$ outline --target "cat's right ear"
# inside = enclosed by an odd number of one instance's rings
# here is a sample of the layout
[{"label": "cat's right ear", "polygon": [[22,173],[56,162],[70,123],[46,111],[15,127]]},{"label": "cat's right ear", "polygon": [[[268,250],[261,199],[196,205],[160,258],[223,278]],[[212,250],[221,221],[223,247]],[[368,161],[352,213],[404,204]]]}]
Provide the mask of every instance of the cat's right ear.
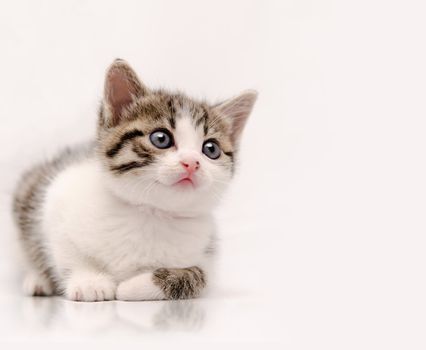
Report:
[{"label": "cat's right ear", "polygon": [[123,115],[123,111],[138,98],[142,97],[148,93],[147,88],[141,83],[136,74],[127,62],[121,59],[116,59],[107,70],[105,81],[103,103],[101,117],[101,123],[106,126],[110,127],[118,125]]}]

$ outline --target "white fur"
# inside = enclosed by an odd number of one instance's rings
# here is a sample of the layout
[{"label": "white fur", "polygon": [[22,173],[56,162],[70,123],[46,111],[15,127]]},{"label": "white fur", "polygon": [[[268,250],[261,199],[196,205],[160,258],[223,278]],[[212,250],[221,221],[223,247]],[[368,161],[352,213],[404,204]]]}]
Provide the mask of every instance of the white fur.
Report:
[{"label": "white fur", "polygon": [[[193,266],[205,266],[207,262],[205,251],[214,232],[214,225],[210,212],[230,177],[227,171],[221,169],[201,153],[202,138],[200,130],[195,130],[187,118],[181,118],[176,131],[177,152],[172,152],[159,163],[138,175],[128,174],[117,177],[105,170],[97,158],[89,159],[69,167],[57,176],[48,188],[43,206],[42,231],[45,236],[46,248],[58,282],[68,299],[88,301],[113,299],[118,283],[131,279],[119,285],[118,298],[127,300],[164,298],[160,291],[150,280],[152,274],[140,274],[162,267],[183,268]],[[201,167],[196,179],[197,187],[193,189],[170,186],[176,181],[177,173],[181,172],[180,157],[189,153],[199,158]]]},{"label": "white fur", "polygon": [[73,270],[68,279],[65,294],[68,299],[76,301],[96,301],[113,300],[115,297],[115,284],[111,277],[103,273],[90,270],[90,267],[84,267],[80,270]]},{"label": "white fur", "polygon": [[36,295],[43,295],[47,296],[52,295],[53,289],[50,281],[45,277],[41,275],[34,271],[30,270],[27,273],[24,279],[23,286],[23,290],[24,294],[29,296]]},{"label": "white fur", "polygon": [[160,300],[166,298],[163,292],[158,286],[153,283],[152,275],[151,271],[146,273],[143,273],[121,283],[118,287],[116,296],[117,300],[133,301],[138,300]]}]

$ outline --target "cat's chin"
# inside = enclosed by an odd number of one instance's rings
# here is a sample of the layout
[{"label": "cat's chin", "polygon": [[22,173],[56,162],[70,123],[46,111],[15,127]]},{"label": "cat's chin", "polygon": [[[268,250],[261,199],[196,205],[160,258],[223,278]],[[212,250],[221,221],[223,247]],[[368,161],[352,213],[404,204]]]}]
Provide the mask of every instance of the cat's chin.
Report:
[{"label": "cat's chin", "polygon": [[156,191],[141,199],[142,204],[146,204],[161,210],[183,214],[183,216],[193,216],[208,213],[218,204],[217,197],[212,195],[212,189],[207,186],[198,186],[186,181],[182,182],[182,183],[170,185],[161,185],[157,186]]},{"label": "cat's chin", "polygon": [[173,179],[146,179],[142,184],[131,178],[119,178],[111,176],[109,173],[103,173],[106,186],[115,197],[117,197],[124,202],[133,206],[148,206],[165,211],[184,213],[190,213],[190,216],[205,214],[211,211],[219,203],[220,194],[228,187],[223,183],[213,183],[205,179],[196,179],[192,181],[184,181]]},{"label": "cat's chin", "polygon": [[190,183],[185,182],[175,185],[167,185],[159,183],[151,187],[149,191],[144,190],[131,192],[123,191],[122,188],[115,186],[109,186],[113,194],[124,202],[133,206],[142,207],[149,207],[172,213],[176,213],[182,216],[194,216],[204,214],[210,212],[217,204],[217,196],[210,196],[208,188],[195,187]]}]

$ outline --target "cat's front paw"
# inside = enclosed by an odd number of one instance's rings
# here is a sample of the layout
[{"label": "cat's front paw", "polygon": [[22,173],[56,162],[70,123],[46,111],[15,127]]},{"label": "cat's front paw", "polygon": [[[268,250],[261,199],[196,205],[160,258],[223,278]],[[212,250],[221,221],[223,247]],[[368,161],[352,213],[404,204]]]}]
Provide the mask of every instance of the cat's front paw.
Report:
[{"label": "cat's front paw", "polygon": [[152,300],[160,300],[165,299],[165,295],[159,286],[155,285],[153,279],[153,275],[150,271],[146,273],[143,273],[121,283],[119,285],[117,289],[117,294],[116,296],[117,300],[129,301]]},{"label": "cat's front paw", "polygon": [[23,290],[25,295],[34,296],[49,296],[53,294],[53,287],[51,281],[46,277],[34,272],[29,272],[25,277],[23,284]]},{"label": "cat's front paw", "polygon": [[115,300],[115,294],[116,286],[113,280],[108,276],[104,274],[86,271],[82,272],[74,272],[68,280],[65,290],[65,295],[67,299],[75,301],[83,301],[85,302]]}]

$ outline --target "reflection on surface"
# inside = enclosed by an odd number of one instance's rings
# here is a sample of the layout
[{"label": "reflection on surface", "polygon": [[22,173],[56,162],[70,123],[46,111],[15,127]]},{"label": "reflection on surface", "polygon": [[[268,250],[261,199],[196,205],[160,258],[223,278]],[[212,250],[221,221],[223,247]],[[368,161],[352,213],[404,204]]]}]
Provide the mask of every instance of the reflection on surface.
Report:
[{"label": "reflection on surface", "polygon": [[52,298],[34,297],[22,298],[21,306],[23,323],[33,329],[51,329],[64,327],[68,330],[91,331],[107,330],[111,328],[133,329],[139,331],[181,331],[188,332],[200,330],[204,326],[206,312],[201,300],[190,300],[143,302],[99,302],[91,303],[73,302],[57,297]]},{"label": "reflection on surface", "polygon": [[153,318],[153,323],[155,328],[163,330],[182,330],[189,331],[201,329],[202,325],[204,324],[205,310],[200,305],[188,300],[183,300],[181,301],[175,301],[164,304],[160,312],[156,313]]},{"label": "reflection on surface", "polygon": [[22,301],[21,309],[23,320],[26,324],[30,325],[35,328],[43,328],[50,327],[52,322],[54,321],[54,317],[57,313],[57,310],[60,305],[57,298],[29,297],[24,297]]}]

